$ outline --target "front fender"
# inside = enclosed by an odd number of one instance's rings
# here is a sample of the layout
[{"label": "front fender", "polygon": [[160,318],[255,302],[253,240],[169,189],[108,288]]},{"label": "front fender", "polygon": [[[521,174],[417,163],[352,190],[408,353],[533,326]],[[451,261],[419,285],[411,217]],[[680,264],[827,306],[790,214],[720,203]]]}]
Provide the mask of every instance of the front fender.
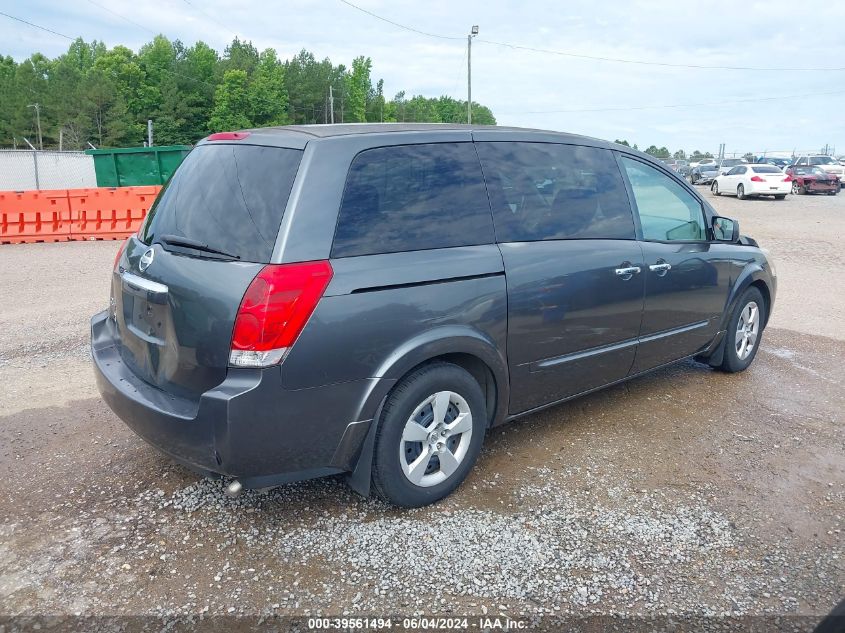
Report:
[{"label": "front fender", "polygon": [[701,353],[696,359],[716,367],[722,364],[725,347],[728,338],[726,332],[731,316],[736,308],[740,298],[747,288],[753,284],[763,285],[765,290],[764,294],[768,296],[769,304],[766,313],[766,322],[773,308],[776,291],[776,277],[771,274],[771,267],[765,257],[761,257],[745,264],[731,287],[720,322],[719,332],[709,349]]},{"label": "front fender", "polygon": [[768,262],[760,262],[754,261],[746,264],[738,276],[732,286],[721,321],[721,329],[726,329],[729,320],[741,296],[750,285],[761,282],[765,288],[769,305],[766,311],[766,323],[772,311],[776,294],[776,278],[771,275],[771,268]]}]

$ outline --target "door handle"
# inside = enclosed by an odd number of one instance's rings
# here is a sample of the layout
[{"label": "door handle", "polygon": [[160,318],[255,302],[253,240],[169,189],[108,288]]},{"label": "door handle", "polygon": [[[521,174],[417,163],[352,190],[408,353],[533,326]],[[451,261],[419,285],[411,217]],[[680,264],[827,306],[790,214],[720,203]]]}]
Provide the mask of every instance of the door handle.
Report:
[{"label": "door handle", "polygon": [[629,266],[615,269],[615,274],[625,280],[631,279],[633,275],[641,272],[641,268],[637,266]]},{"label": "door handle", "polygon": [[656,264],[648,266],[650,270],[657,273],[660,276],[664,276],[671,268],[671,264],[664,262]]}]

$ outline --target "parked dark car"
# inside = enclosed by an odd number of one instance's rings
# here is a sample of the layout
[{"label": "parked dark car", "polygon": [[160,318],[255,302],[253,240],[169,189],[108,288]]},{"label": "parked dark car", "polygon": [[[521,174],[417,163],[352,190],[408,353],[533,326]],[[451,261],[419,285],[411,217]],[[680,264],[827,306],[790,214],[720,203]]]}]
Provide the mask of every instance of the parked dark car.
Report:
[{"label": "parked dark car", "polygon": [[792,193],[796,194],[819,193],[825,193],[829,195],[836,195],[841,189],[841,183],[838,177],[828,173],[816,166],[805,166],[791,166],[786,169],[786,173],[792,178]]},{"label": "parked dark car", "polygon": [[158,196],[141,230],[123,244],[113,266],[110,308],[91,318],[91,344],[98,386],[107,404],[140,436],[181,463],[203,474],[232,476],[229,492],[344,472],[362,495],[374,491],[397,506],[422,506],[453,492],[472,468],[490,427],[690,356],[726,372],[744,371],[754,359],[776,295],[776,277],[771,263],[752,239],[740,236],[737,222],[721,217],[683,180],[649,156],[621,146],[574,135],[509,128],[444,125],[365,124],[271,128],[213,135],[196,145]]},{"label": "parked dark car", "polygon": [[694,185],[699,185],[710,184],[720,173],[718,165],[714,163],[707,163],[709,164],[699,165],[691,169],[688,178],[689,182]]}]

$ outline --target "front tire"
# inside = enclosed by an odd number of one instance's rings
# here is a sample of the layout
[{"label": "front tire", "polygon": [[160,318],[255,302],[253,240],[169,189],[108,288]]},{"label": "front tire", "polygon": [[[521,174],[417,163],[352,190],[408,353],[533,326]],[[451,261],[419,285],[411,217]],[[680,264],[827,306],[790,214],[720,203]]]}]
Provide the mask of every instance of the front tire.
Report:
[{"label": "front tire", "polygon": [[711,186],[711,191],[715,197],[720,195],[718,184],[715,180]]},{"label": "front tire", "polygon": [[792,193],[796,195],[802,195],[806,193],[805,189],[796,181],[793,181],[792,188]]},{"label": "front tire", "polygon": [[755,287],[750,287],[743,294],[739,300],[728,324],[723,361],[719,369],[729,373],[736,373],[745,370],[753,361],[759,348],[763,329],[766,321],[767,309],[762,293]]},{"label": "front tire", "polygon": [[744,187],[741,183],[737,188],[737,199],[742,200],[746,198]]},{"label": "front tire", "polygon": [[421,507],[435,502],[451,494],[464,480],[477,459],[487,427],[487,415],[484,395],[477,381],[465,370],[453,364],[439,362],[421,367],[403,380],[392,392],[385,403],[376,434],[372,475],[372,483],[379,496],[389,503],[404,507]]}]

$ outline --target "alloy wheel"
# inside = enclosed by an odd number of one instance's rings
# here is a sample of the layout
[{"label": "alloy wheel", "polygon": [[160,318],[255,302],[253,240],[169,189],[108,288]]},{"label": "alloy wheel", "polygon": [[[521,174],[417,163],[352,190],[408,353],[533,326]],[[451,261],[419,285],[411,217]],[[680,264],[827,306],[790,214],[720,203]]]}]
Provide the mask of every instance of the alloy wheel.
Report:
[{"label": "alloy wheel", "polygon": [[429,396],[418,405],[406,422],[402,435],[399,450],[400,462],[404,475],[412,484],[423,487],[434,486],[448,479],[458,468],[466,456],[470,446],[473,429],[472,413],[466,400],[460,395],[451,391],[441,391]]},{"label": "alloy wheel", "polygon": [[740,315],[737,326],[735,342],[737,356],[740,360],[744,360],[752,353],[758,337],[759,331],[759,309],[756,301],[751,301],[745,306]]}]

